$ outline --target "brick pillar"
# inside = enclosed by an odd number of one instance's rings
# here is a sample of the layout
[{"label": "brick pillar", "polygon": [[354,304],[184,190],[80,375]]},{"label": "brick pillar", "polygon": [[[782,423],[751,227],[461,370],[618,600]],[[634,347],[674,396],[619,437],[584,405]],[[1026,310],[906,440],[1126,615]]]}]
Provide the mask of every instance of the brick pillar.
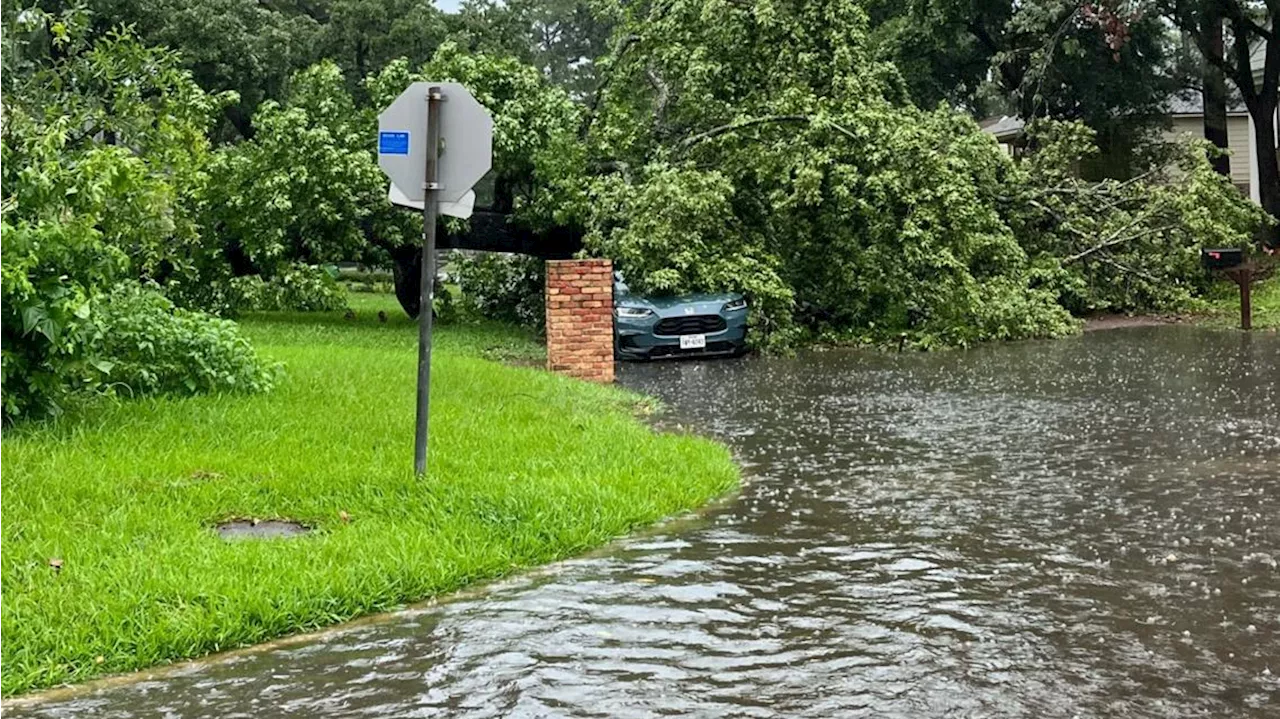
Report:
[{"label": "brick pillar", "polygon": [[613,336],[613,294],[612,261],[607,259],[586,259],[582,260],[553,260],[546,263],[546,306],[547,366],[549,370],[588,380],[607,383],[614,381]]}]

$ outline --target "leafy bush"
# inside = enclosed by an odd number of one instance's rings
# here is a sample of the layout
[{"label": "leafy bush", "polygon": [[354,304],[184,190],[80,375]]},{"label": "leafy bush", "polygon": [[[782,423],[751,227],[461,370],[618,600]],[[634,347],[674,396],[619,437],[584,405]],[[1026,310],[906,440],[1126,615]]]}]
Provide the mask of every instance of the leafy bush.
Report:
[{"label": "leafy bush", "polygon": [[118,287],[94,302],[93,327],[90,335],[96,367],[105,386],[131,396],[147,394],[170,394],[183,395],[207,392],[258,392],[270,389],[279,370],[278,366],[260,359],[235,323],[196,311],[179,308],[157,291],[130,283]]},{"label": "leafy bush", "polygon": [[1174,310],[1184,306],[1192,295],[1207,289],[1208,276],[1199,265],[1199,248],[1207,246],[1248,248],[1256,232],[1268,221],[1264,212],[1210,166],[1206,153],[1207,143],[1198,141],[1171,148],[1166,161],[1131,179],[1094,182],[1081,179],[1075,168],[1096,152],[1093,131],[1081,124],[1042,120],[1027,128],[1032,150],[1026,161],[1015,165],[1008,181],[1004,216],[1030,254],[1055,261],[1060,269],[1050,280],[1061,303],[1073,312]]},{"label": "leafy bush", "polygon": [[179,276],[170,276],[162,286],[164,295],[179,307],[201,311],[215,316],[232,317],[238,312],[243,301],[242,293],[234,284],[234,277],[229,266],[225,262],[212,261]]},{"label": "leafy bush", "polygon": [[545,265],[541,260],[529,256],[494,253],[466,253],[456,252],[450,260],[461,289],[463,309],[483,317],[538,328],[543,327],[545,320],[544,288],[545,284]]},{"label": "leafy bush", "polygon": [[[82,220],[59,222],[40,219],[34,221],[20,220],[13,226],[4,221],[2,231],[4,248],[2,301],[3,339],[0,355],[4,421],[57,414],[68,394],[89,384],[94,359],[89,348],[88,324],[92,301],[101,286],[124,267],[124,255],[102,241],[101,234]],[[4,160],[6,170],[10,165],[8,152]]]},{"label": "leafy bush", "polygon": [[230,282],[236,309],[243,311],[328,311],[345,309],[347,305],[346,296],[343,288],[334,277],[334,273],[323,267],[303,265],[288,265],[268,280],[256,275],[233,278]]},{"label": "leafy bush", "polygon": [[[167,51],[143,47],[127,35],[114,33],[87,43],[87,18],[76,13],[54,16],[30,9],[5,33],[6,67],[3,100],[3,339],[3,414],[5,421],[58,413],[67,394],[93,384],[95,358],[88,337],[94,297],[126,274],[145,275],[159,270],[162,256],[171,269],[198,240],[187,194],[202,187],[200,168],[208,144],[203,132],[217,103],[201,91]],[[57,51],[49,62],[35,63],[25,52],[30,43],[46,43]]]}]

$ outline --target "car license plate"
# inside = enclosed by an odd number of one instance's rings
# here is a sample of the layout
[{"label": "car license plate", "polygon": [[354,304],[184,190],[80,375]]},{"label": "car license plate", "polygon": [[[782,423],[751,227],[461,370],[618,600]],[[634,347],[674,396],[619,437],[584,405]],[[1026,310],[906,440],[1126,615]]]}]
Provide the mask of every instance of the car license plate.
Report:
[{"label": "car license plate", "polygon": [[680,349],[702,349],[706,347],[706,338],[704,334],[695,334],[693,335],[684,335],[680,337]]}]

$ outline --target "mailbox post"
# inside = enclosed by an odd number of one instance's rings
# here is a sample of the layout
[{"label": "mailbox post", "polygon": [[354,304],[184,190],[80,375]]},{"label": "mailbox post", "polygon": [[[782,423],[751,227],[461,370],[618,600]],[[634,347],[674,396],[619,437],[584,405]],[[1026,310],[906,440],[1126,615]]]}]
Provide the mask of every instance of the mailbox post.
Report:
[{"label": "mailbox post", "polygon": [[1228,273],[1239,286],[1240,296],[1241,329],[1247,331],[1252,329],[1251,286],[1252,282],[1252,268],[1239,268]]},{"label": "mailbox post", "polygon": [[1251,284],[1256,280],[1262,279],[1266,273],[1252,262],[1245,262],[1243,250],[1236,248],[1206,248],[1201,250],[1201,262],[1206,269],[1222,273],[1238,285],[1240,294],[1241,330],[1252,330]]}]

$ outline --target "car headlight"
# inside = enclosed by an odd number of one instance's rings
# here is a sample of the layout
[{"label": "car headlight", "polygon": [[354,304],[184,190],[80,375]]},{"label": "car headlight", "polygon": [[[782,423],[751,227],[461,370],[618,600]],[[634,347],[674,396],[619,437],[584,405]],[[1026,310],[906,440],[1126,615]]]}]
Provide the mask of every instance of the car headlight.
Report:
[{"label": "car headlight", "polygon": [[650,316],[654,313],[650,310],[645,308],[629,307],[619,307],[615,309],[617,317],[629,319],[642,319]]},{"label": "car headlight", "polygon": [[747,305],[747,301],[743,298],[733,300],[724,304],[722,311],[730,312],[731,311],[736,311],[746,309]]}]

